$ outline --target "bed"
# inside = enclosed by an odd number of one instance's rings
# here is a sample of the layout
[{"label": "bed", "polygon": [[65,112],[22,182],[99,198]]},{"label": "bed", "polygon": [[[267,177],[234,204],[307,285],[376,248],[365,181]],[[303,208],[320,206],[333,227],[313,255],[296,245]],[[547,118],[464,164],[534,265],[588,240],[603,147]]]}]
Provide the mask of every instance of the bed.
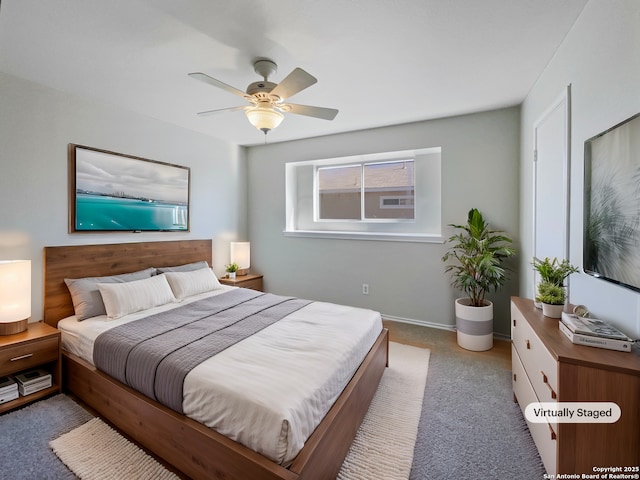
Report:
[{"label": "bed", "polygon": [[[276,461],[245,446],[192,419],[148,398],[95,368],[80,352],[63,351],[64,387],[137,442],[191,478],[266,479],[320,479],[335,478],[360,423],[374,394],[387,362],[388,348],[388,334],[383,328],[359,367],[340,395],[295,456],[285,461]],[[58,322],[74,314],[73,304],[64,279],[111,275],[137,271],[150,267],[165,267],[204,260],[211,264],[211,240],[186,240],[167,242],[147,242],[123,244],[46,247],[44,253],[45,277],[44,321],[57,327]]]}]

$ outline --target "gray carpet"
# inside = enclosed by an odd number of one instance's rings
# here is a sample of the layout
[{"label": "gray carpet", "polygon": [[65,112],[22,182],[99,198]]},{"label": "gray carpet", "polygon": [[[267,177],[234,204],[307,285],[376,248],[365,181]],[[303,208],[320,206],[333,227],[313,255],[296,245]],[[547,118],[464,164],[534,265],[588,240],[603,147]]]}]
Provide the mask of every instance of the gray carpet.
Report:
[{"label": "gray carpet", "polygon": [[[544,469],[518,406],[513,402],[510,371],[470,357],[438,349],[432,350],[419,429],[410,480],[452,479],[461,480],[490,479],[526,480],[543,478]],[[75,479],[74,475],[59,461],[47,445],[49,441],[89,420],[91,416],[66,396],[59,395],[20,410],[0,416],[0,479],[12,480],[21,479]]]},{"label": "gray carpet", "polygon": [[0,416],[0,479],[7,480],[53,480],[76,479],[75,475],[64,466],[48,446],[49,441],[81,425],[93,417],[81,407],[64,395],[57,395],[46,400],[37,402],[21,409]]},{"label": "gray carpet", "polygon": [[410,480],[454,480],[497,479],[521,480],[542,479],[545,472],[540,458],[519,408],[513,401],[511,371],[486,362],[481,362],[472,356],[450,353],[443,350],[432,350],[419,429]]}]

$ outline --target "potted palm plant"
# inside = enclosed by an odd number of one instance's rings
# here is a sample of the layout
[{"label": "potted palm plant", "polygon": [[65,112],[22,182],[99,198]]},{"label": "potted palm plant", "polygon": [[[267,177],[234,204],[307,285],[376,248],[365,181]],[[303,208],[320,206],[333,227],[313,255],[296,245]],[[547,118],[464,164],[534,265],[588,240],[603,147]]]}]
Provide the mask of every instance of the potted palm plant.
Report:
[{"label": "potted palm plant", "polygon": [[466,293],[467,297],[457,299],[455,303],[457,340],[461,347],[469,350],[480,351],[491,349],[493,345],[493,303],[485,298],[486,294],[500,289],[506,280],[506,271],[502,264],[505,259],[515,255],[515,249],[511,247],[512,240],[504,231],[490,229],[479,211],[474,208],[469,211],[466,225],[449,225],[461,231],[447,239],[449,247],[442,259],[447,264],[445,270],[452,275],[451,286]]}]

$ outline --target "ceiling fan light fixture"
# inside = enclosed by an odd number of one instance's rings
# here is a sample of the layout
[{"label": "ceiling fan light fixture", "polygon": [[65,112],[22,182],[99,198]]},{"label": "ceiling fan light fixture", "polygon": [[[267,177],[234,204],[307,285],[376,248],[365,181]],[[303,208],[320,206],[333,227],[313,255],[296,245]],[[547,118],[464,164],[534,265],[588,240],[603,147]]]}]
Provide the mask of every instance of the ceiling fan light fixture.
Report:
[{"label": "ceiling fan light fixture", "polygon": [[255,107],[247,109],[245,113],[250,123],[259,130],[263,131],[266,134],[271,130],[278,127],[284,118],[284,115],[270,106],[263,106],[259,105]]},{"label": "ceiling fan light fixture", "polygon": [[224,111],[233,111],[244,110],[247,117],[251,124],[266,135],[271,130],[278,127],[284,118],[282,112],[329,120],[333,120],[338,113],[337,109],[287,103],[288,98],[313,85],[317,82],[316,78],[300,68],[296,68],[277,84],[268,80],[269,76],[276,72],[277,66],[273,61],[264,58],[254,62],[254,70],[263,77],[263,80],[251,83],[245,91],[240,90],[201,72],[188,73],[190,77],[226,91],[244,99],[249,102],[252,106],[234,107],[198,112],[199,115],[208,115]]}]

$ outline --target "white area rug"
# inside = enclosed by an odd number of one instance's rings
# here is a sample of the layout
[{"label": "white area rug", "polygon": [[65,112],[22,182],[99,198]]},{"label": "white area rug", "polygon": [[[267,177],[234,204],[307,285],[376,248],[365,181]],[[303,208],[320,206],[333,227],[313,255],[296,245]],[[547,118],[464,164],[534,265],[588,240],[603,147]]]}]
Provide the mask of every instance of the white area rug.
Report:
[{"label": "white area rug", "polygon": [[385,371],[376,393],[337,478],[341,480],[407,480],[410,474],[426,382],[430,350],[390,342],[389,367]]},{"label": "white area rug", "polygon": [[147,480],[179,480],[177,476],[165,468],[154,459],[134,444],[123,437],[99,418],[94,419],[50,442],[50,447],[63,463],[82,480],[122,480],[126,479]]},{"label": "white area rug", "polygon": [[[376,394],[352,445],[338,478],[342,480],[408,480],[412,462],[428,368],[429,350],[399,344],[390,342],[390,355],[389,366],[384,373]],[[178,478],[135,445],[127,440],[97,417],[50,442],[51,448],[64,464],[82,480],[120,480],[127,479],[146,480],[173,480]]]}]

